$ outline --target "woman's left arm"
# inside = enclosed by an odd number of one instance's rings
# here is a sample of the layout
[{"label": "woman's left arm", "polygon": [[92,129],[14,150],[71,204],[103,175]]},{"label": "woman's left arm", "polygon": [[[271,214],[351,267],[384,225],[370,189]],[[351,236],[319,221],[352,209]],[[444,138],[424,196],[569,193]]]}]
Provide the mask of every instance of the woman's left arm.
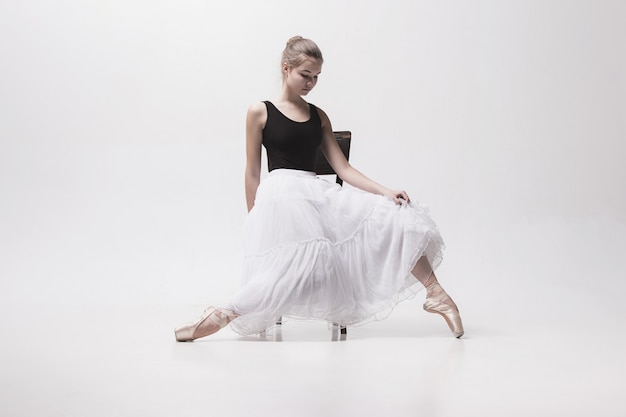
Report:
[{"label": "woman's left arm", "polygon": [[384,195],[389,197],[397,204],[410,201],[408,195],[403,191],[389,189],[377,183],[363,174],[355,168],[348,162],[336,141],[329,118],[323,110],[317,108],[319,114],[322,122],[323,137],[320,147],[330,165],[342,180],[359,189],[376,194]]}]

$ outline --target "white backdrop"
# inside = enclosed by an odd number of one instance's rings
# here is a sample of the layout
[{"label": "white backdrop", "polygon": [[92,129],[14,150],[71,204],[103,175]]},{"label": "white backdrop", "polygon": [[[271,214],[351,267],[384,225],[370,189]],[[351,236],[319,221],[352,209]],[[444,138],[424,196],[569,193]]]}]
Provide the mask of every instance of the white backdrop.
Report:
[{"label": "white backdrop", "polygon": [[493,291],[512,295],[519,282],[585,286],[592,280],[595,289],[624,288],[620,256],[626,244],[626,174],[624,164],[626,129],[626,3],[619,1],[332,1],[303,2],[272,1],[146,0],[78,1],[0,1],[0,300],[4,304],[208,304],[227,299],[239,285],[242,253],[241,228],[246,213],[243,188],[245,111],[252,102],[274,97],[280,86],[280,54],[286,40],[296,33],[315,40],[325,53],[325,63],[319,84],[307,99],[328,112],[336,130],[353,131],[352,163],[380,183],[406,189],[412,197],[428,205],[447,242],[448,250],[440,275],[458,295],[493,284]]}]

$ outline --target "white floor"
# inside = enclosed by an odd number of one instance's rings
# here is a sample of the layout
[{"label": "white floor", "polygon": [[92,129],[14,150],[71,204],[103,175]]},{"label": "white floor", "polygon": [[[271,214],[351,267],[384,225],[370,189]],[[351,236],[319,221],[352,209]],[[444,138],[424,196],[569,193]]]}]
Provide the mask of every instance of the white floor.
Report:
[{"label": "white floor", "polygon": [[3,341],[0,350],[0,415],[7,416],[431,416],[626,416],[623,393],[626,371],[624,324],[625,308],[613,294],[588,288],[543,287],[541,292],[534,285],[508,292],[500,288],[497,296],[464,283],[457,285],[455,295],[461,307],[466,326],[466,336],[459,340],[452,338],[443,320],[420,310],[420,300],[414,299],[401,304],[387,320],[348,330],[346,341],[333,341],[333,332],[322,322],[289,322],[264,337],[241,338],[228,329],[195,343],[175,343],[172,328],[198,315],[203,306],[70,306],[44,306],[20,310],[15,305],[2,311],[0,326]]},{"label": "white floor", "polygon": [[460,306],[467,334],[459,340],[452,337],[443,319],[421,310],[422,294],[399,305],[386,320],[349,330],[345,341],[332,341],[332,333],[323,322],[287,322],[279,332],[264,337],[241,338],[228,329],[195,343],[175,343],[173,328],[197,317],[209,303],[220,303],[238,286],[240,241],[232,236],[230,223],[217,230],[213,217],[201,224],[198,215],[183,216],[167,205],[168,199],[126,202],[127,195],[116,196],[109,205],[40,205],[17,206],[0,220],[0,406],[0,417],[273,416],[295,417],[369,416],[484,417],[545,416],[626,417],[626,358],[624,252],[626,245],[626,222],[610,216],[567,217],[545,215],[497,222],[498,218],[469,221],[447,217],[441,221],[448,248],[438,277]]}]

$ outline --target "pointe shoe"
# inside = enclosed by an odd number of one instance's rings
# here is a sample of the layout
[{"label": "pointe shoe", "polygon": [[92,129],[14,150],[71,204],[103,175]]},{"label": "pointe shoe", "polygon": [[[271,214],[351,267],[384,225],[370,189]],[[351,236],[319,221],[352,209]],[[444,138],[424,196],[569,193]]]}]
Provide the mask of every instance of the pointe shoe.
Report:
[{"label": "pointe shoe", "polygon": [[464,333],[464,331],[460,315],[458,309],[447,294],[441,287],[438,282],[430,284],[427,288],[427,292],[431,294],[424,302],[423,307],[425,311],[441,315],[446,321],[450,329],[456,338],[460,338]]},{"label": "pointe shoe", "polygon": [[175,329],[175,336],[177,341],[182,342],[188,342],[215,333],[239,316],[231,310],[223,309],[218,309],[214,307],[210,307],[205,310],[200,318],[194,322]]}]

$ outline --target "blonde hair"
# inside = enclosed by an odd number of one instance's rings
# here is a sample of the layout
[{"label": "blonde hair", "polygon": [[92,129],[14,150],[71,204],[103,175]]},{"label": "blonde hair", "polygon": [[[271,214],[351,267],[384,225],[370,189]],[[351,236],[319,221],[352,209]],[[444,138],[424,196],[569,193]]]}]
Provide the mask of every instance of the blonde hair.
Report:
[{"label": "blonde hair", "polygon": [[312,58],[323,62],[322,52],[316,44],[312,40],[304,38],[300,36],[294,36],[288,40],[285,48],[283,51],[281,65],[286,63],[288,67],[296,67],[303,63],[308,58]]}]

